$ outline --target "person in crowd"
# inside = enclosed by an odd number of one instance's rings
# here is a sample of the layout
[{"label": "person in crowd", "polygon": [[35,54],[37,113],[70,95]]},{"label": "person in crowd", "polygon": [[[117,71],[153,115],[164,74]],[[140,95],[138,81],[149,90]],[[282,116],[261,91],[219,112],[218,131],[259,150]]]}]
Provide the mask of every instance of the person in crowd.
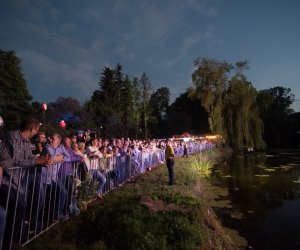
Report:
[{"label": "person in crowd", "polygon": [[99,143],[97,138],[93,138],[91,141],[91,145],[87,148],[86,152],[88,157],[88,161],[87,159],[86,164],[88,171],[93,177],[93,181],[99,181],[99,186],[97,190],[97,196],[99,199],[103,199],[103,189],[106,182],[106,178],[105,177],[101,172],[99,168],[99,159],[103,157],[103,156],[99,149]]},{"label": "person in crowd", "polygon": [[117,145],[119,149],[120,157],[120,162],[117,161],[117,165],[119,173],[119,179],[118,184],[119,186],[120,182],[123,182],[126,177],[126,173],[129,165],[128,158],[131,152],[131,150],[129,146],[129,142],[127,140],[126,142],[124,138],[120,138],[122,139],[117,139]]},{"label": "person in crowd", "polygon": [[[12,131],[8,134],[7,143],[10,154],[12,157],[14,166],[18,168],[11,172],[12,179],[18,186],[18,196],[21,203],[25,203],[26,207],[25,211],[17,211],[18,215],[24,218],[27,209],[26,220],[30,220],[29,226],[29,230],[34,229],[41,230],[40,218],[41,220],[41,214],[44,202],[44,198],[42,194],[44,193],[43,186],[41,183],[41,167],[46,166],[52,162],[49,156],[43,156],[37,157],[33,155],[30,140],[38,133],[40,124],[38,120],[33,118],[28,118],[22,122],[19,130]],[[26,228],[20,224],[16,226],[22,227],[25,231]]]},{"label": "person in crowd", "polygon": [[33,156],[34,154],[37,158],[42,156],[46,156],[47,151],[45,146],[47,141],[46,135],[44,131],[39,131],[37,134],[36,138],[34,143],[35,143],[34,149],[32,150]]},{"label": "person in crowd", "polygon": [[113,151],[108,149],[107,143],[104,143],[104,141],[103,141],[103,145],[101,146],[100,151],[102,153],[104,160],[104,164],[103,168],[105,171],[105,173],[109,173],[108,172],[113,170],[114,162],[113,155]]},{"label": "person in crowd", "polygon": [[99,149],[99,142],[97,138],[93,138],[91,141],[91,145],[87,147],[87,148],[86,152],[89,158],[95,159],[99,159],[103,157],[103,156]]},{"label": "person in crowd", "polygon": [[78,149],[83,153],[81,154],[86,154],[86,146],[85,142],[79,142],[78,145]]},{"label": "person in crowd", "polygon": [[84,142],[89,143],[91,141],[91,137],[90,132],[91,131],[87,130],[83,133],[82,139]]},{"label": "person in crowd", "polygon": [[[68,200],[67,204],[69,204],[69,210],[72,215],[80,213],[76,203],[77,194],[78,192],[76,188],[78,187],[77,183],[81,183],[77,177],[79,169],[84,159],[84,157],[79,155],[75,153],[71,146],[72,143],[70,137],[65,137],[63,140],[63,145],[65,148],[70,158],[70,161],[66,161],[66,160],[62,163],[62,167],[60,169],[59,176],[61,179],[64,184],[65,182],[65,186],[68,192]],[[76,141],[74,142],[73,143],[76,143]]]},{"label": "person in crowd", "polygon": [[42,174],[42,178],[43,182],[48,190],[57,192],[55,196],[50,195],[50,197],[58,197],[58,200],[49,202],[54,202],[54,216],[63,222],[68,220],[69,218],[68,214],[65,214],[64,211],[65,203],[67,195],[67,191],[63,182],[64,176],[64,169],[61,170],[63,161],[70,162],[70,157],[66,149],[61,143],[62,138],[60,134],[54,133],[52,136],[50,143],[46,144],[47,152],[51,158],[52,164],[47,168],[43,168]]},{"label": "person in crowd", "polygon": [[112,155],[111,151],[110,153],[107,146],[103,145],[102,147],[101,145],[100,152],[102,153],[103,157],[107,157],[105,158],[110,157],[112,156]]},{"label": "person in crowd", "polygon": [[[85,156],[85,144],[80,142],[81,143],[76,142],[72,142],[71,145],[71,147],[75,154],[80,155],[78,156],[82,157],[83,160]],[[84,145],[84,149],[82,151],[79,147],[79,144],[83,144]]]},{"label": "person in crowd", "polygon": [[[82,142],[76,143],[78,142],[73,142],[71,145],[71,147],[75,154],[79,155],[80,156],[82,160],[79,165],[78,168],[77,174],[76,175],[79,179],[81,181],[85,178],[87,171],[88,173],[87,167],[85,162],[88,160],[87,154],[85,152],[85,144]],[[81,145],[81,148],[79,148],[79,145]]]},{"label": "person in crowd", "polygon": [[183,156],[181,157],[185,157],[188,158],[188,154],[187,143],[185,142],[183,142]]},{"label": "person in crowd", "polygon": [[[0,250],[1,248],[1,243],[3,243],[3,249],[8,248],[11,242],[11,241],[18,242],[20,238],[20,230],[26,208],[26,205],[23,198],[19,198],[18,193],[19,192],[18,187],[14,182],[10,175],[13,165],[13,161],[4,143],[0,141]],[[14,213],[16,210],[16,214]]]},{"label": "person in crowd", "polygon": [[[64,161],[60,170],[59,176],[66,177],[67,177],[70,175],[75,176],[74,174],[76,170],[74,164],[78,162],[82,162],[84,159],[84,158],[75,153],[73,149],[71,147],[71,140],[69,137],[65,137],[63,140],[63,145],[69,157],[69,160],[64,159]],[[67,180],[63,180],[64,183]]]},{"label": "person in crowd", "polygon": [[77,142],[78,139],[76,134],[73,134],[70,139],[71,141],[72,142],[70,143]]},{"label": "person in crowd", "polygon": [[172,146],[171,141],[167,139],[166,142],[165,157],[168,171],[169,177],[169,185],[173,185],[174,183],[174,169],[173,171],[174,163],[174,156],[175,156],[173,147]]},{"label": "person in crowd", "polygon": [[140,167],[139,157],[141,152],[140,151],[138,148],[137,144],[133,144],[132,146],[131,144],[131,168],[133,169],[132,174],[135,175],[141,172]]},{"label": "person in crowd", "polygon": [[36,141],[42,143],[42,145],[45,145],[47,143],[47,139],[46,135],[44,131],[39,131],[37,134]]},{"label": "person in crowd", "polygon": [[45,149],[42,144],[43,143],[37,142],[35,145],[35,149],[32,151],[33,153],[37,158],[41,156],[45,152],[44,149]]},{"label": "person in crowd", "polygon": [[[3,208],[7,206],[6,205],[7,193],[2,193],[5,189],[5,191],[9,189],[9,181],[8,179],[8,184],[5,180],[6,177],[3,177],[5,167],[6,168],[8,168],[13,166],[13,162],[10,156],[7,151],[3,142],[0,142],[0,249],[1,249],[5,230],[7,215],[7,211]],[[3,178],[3,183],[2,181]],[[21,222],[20,220],[19,223]]]},{"label": "person in crowd", "polygon": [[[51,161],[49,156],[41,157],[36,157],[32,154],[31,145],[30,139],[38,133],[39,127],[39,121],[35,119],[26,119],[22,124],[20,130],[13,131],[8,134],[8,147],[13,159],[14,165],[15,166],[20,168],[19,171],[15,171],[13,176],[15,183],[18,183],[20,178],[21,184],[25,184],[21,181],[23,181],[29,167],[40,166],[48,165]],[[23,185],[23,190],[27,186]]]},{"label": "person in crowd", "polygon": [[120,152],[120,150],[118,146],[112,146],[112,168],[110,172],[110,176],[112,179],[111,187],[112,186],[119,186],[121,180],[122,162],[122,156]]}]

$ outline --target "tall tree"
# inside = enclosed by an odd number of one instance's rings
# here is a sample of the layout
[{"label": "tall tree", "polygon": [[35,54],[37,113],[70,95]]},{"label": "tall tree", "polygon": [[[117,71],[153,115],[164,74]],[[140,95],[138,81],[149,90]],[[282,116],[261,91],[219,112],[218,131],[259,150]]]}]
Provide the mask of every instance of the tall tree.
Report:
[{"label": "tall tree", "polygon": [[149,132],[148,129],[148,123],[151,116],[151,108],[149,104],[152,88],[151,84],[148,77],[144,71],[139,80],[141,89],[141,107],[142,111],[143,125],[145,138],[147,141]]},{"label": "tall tree", "polygon": [[290,147],[289,143],[290,139],[289,136],[292,132],[291,131],[292,126],[290,118],[290,114],[294,111],[290,107],[294,101],[294,94],[291,93],[291,89],[278,86],[272,88],[259,91],[257,100],[259,107],[259,111],[264,123],[265,127],[264,134],[264,138],[269,148],[270,147]]},{"label": "tall tree", "polygon": [[124,80],[122,70],[122,66],[119,64],[117,64],[113,72],[113,91],[115,96],[114,98],[117,103],[120,103],[121,101],[121,92],[123,88],[124,84]]},{"label": "tall tree", "polygon": [[234,67],[226,62],[220,62],[216,60],[212,59],[202,58],[198,58],[194,61],[194,65],[196,68],[192,75],[192,79],[195,87],[190,89],[190,96],[200,99],[202,105],[208,114],[208,119],[211,132],[218,134],[223,135],[223,106],[225,94],[227,90],[228,86],[228,81],[230,70]]},{"label": "tall tree", "polygon": [[119,63],[114,70],[106,67],[101,74],[99,82],[99,89],[95,90],[90,101],[86,105],[88,112],[93,112],[95,121],[94,121],[97,127],[103,127],[103,131],[104,135],[110,137],[115,136],[119,136],[121,130],[122,132],[123,125],[121,121],[122,112],[121,99],[121,90],[123,86],[123,79],[122,68]]},{"label": "tall tree", "polygon": [[176,100],[169,107],[167,111],[167,129],[164,136],[171,136],[175,134],[181,134],[186,131],[190,133],[195,134],[201,135],[209,133],[208,117],[207,113],[203,107],[201,106],[201,102],[197,99],[188,98],[190,93],[186,92],[177,97]]},{"label": "tall tree", "polygon": [[249,148],[264,149],[264,143],[262,139],[263,128],[263,124],[260,118],[256,103],[257,92],[250,82],[247,81],[246,78],[236,75],[230,81],[228,92],[225,99],[224,117],[226,121],[223,126],[227,128],[227,133],[223,133],[228,137],[226,138],[233,147],[238,150],[242,149],[245,146]]},{"label": "tall tree", "polygon": [[30,114],[31,112],[30,102],[32,98],[28,91],[26,81],[22,73],[21,66],[21,60],[19,59],[14,51],[6,51],[0,50],[0,114],[4,119],[6,124],[8,128],[13,128],[17,127],[22,119]]},{"label": "tall tree", "polygon": [[170,94],[169,88],[166,87],[162,87],[158,89],[153,93],[152,94],[150,98],[150,104],[155,115],[159,118],[159,121],[165,120],[166,116],[166,113],[168,106],[169,108]]},{"label": "tall tree", "polygon": [[135,138],[139,137],[139,134],[142,116],[141,111],[141,89],[139,79],[136,77],[134,77],[132,82],[133,92],[133,107],[132,111],[133,119],[133,134]]},{"label": "tall tree", "polygon": [[[122,117],[122,123],[124,126],[123,132],[124,132],[123,136],[135,137],[137,136],[137,132],[136,128],[139,127],[140,121],[138,117],[140,116],[140,95],[138,87],[138,82],[137,80],[131,81],[128,76],[126,74],[121,91],[121,95]],[[138,126],[137,123],[137,119],[138,121]]]},{"label": "tall tree", "polygon": [[151,116],[152,118],[149,125],[151,131],[154,135],[156,137],[160,137],[164,135],[166,131],[166,126],[167,110],[169,107],[170,96],[170,92],[168,88],[167,87],[163,87],[158,89],[151,95],[149,104],[150,104],[152,112]]}]

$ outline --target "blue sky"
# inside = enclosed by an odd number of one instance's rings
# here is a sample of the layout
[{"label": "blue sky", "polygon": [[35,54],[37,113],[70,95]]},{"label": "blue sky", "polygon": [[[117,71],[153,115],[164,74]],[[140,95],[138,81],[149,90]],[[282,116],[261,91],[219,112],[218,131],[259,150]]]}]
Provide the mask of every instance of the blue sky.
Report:
[{"label": "blue sky", "polygon": [[[131,0],[10,0],[0,0],[0,50],[14,50],[21,59],[23,72],[27,81],[27,86],[34,99],[38,101],[53,102],[60,96],[72,96],[83,102],[89,99],[94,90],[98,88],[98,80],[104,67],[114,67],[119,62],[123,67],[123,72],[128,74],[132,78],[146,72],[154,89],[166,86],[170,88],[172,101],[192,85],[191,76],[193,69],[193,61],[198,57],[205,57],[233,63],[242,60],[248,60],[250,67],[246,74],[257,90],[280,86],[289,87],[299,100],[300,98],[300,85],[298,81],[300,69],[300,1],[295,0]],[[300,111],[300,101],[293,106],[296,111]]]}]

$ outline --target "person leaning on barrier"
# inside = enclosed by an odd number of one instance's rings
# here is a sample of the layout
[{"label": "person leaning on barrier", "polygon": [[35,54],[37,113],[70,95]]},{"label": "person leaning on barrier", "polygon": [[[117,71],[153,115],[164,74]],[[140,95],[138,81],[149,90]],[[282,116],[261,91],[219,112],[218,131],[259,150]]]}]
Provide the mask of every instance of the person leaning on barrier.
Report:
[{"label": "person leaning on barrier", "polygon": [[[75,176],[76,171],[75,166],[74,164],[77,162],[83,162],[84,158],[75,153],[73,149],[71,147],[71,140],[69,137],[65,137],[63,140],[63,145],[69,157],[69,160],[65,159],[64,160],[64,161],[60,170],[59,176],[63,176],[67,177],[71,175],[71,176]],[[64,180],[63,180],[64,182],[66,181]],[[62,172],[64,173],[61,173]]]},{"label": "person leaning on barrier", "polygon": [[[85,144],[82,142],[72,142],[71,147],[75,154],[76,154],[81,157],[82,161],[79,165],[78,169],[77,170],[77,175],[80,181],[81,181],[85,178],[88,171],[87,167],[85,161],[86,163],[87,158],[88,158],[86,153],[85,152]],[[81,150],[79,146],[79,145],[81,145]]]},{"label": "person leaning on barrier", "polygon": [[[5,228],[7,216],[7,213],[5,208],[6,204],[6,199],[2,199],[8,195],[1,192],[5,189],[6,191],[9,187],[7,185],[6,176],[3,177],[4,172],[4,168],[12,167],[13,163],[11,158],[6,150],[4,143],[0,142],[0,250],[2,245]],[[2,180],[3,178],[3,182],[2,184]],[[6,187],[3,186],[6,185]]]},{"label": "person leaning on barrier", "polygon": [[[60,134],[54,133],[51,138],[50,143],[46,144],[47,153],[51,156],[51,164],[49,164],[48,168],[43,168],[42,173],[42,181],[46,188],[48,195],[53,199],[49,201],[54,203],[54,215],[55,219],[58,218],[61,222],[65,221],[69,219],[68,215],[64,213],[64,209],[67,195],[67,192],[64,181],[65,179],[65,170],[63,165],[64,161],[70,162],[70,157],[64,146],[61,143],[62,138]],[[51,195],[54,194],[54,196]]]},{"label": "person leaning on barrier", "polygon": [[[38,120],[34,119],[26,119],[22,124],[20,130],[13,131],[8,134],[8,139],[7,141],[9,150],[13,159],[14,166],[20,167],[20,171],[14,171],[13,176],[15,183],[18,183],[19,177],[23,178],[27,173],[25,168],[30,167],[48,165],[51,161],[49,156],[39,157],[35,157],[32,153],[32,151],[30,139],[38,133],[40,124]],[[22,179],[21,182],[22,184]]]},{"label": "person leaning on barrier", "polygon": [[[80,181],[78,177],[78,172],[80,167],[81,167],[84,160],[84,157],[77,154],[75,152],[71,147],[72,143],[71,139],[68,137],[64,137],[63,141],[63,145],[68,154],[70,158],[70,161],[64,160],[64,161],[60,170],[61,170],[58,176],[63,177],[62,180],[68,192],[68,195],[67,204],[70,204],[68,208],[71,215],[80,213],[78,207],[77,209],[76,201],[76,197],[75,193],[77,193],[76,187],[77,189],[77,187],[76,183],[80,183]],[[72,142],[75,143],[77,142]]]},{"label": "person leaning on barrier", "polygon": [[[38,120],[33,118],[28,118],[22,122],[19,130],[8,132],[7,143],[8,148],[13,160],[14,167],[17,167],[10,174],[13,180],[18,186],[19,201],[26,203],[26,207],[25,211],[17,211],[19,217],[20,216],[27,221],[30,219],[29,230],[37,226],[40,221],[41,211],[43,207],[44,201],[42,194],[44,190],[41,181],[41,167],[50,164],[51,160],[49,156],[37,157],[32,154],[32,145],[30,141],[37,133],[39,130],[40,124]],[[21,223],[15,226],[23,227],[23,231],[27,229]],[[26,214],[26,210],[30,212]]]},{"label": "person leaning on barrier", "polygon": [[33,143],[34,143],[34,149],[32,151],[33,155],[35,155],[37,157],[46,156],[47,152],[47,151],[45,147],[47,140],[46,135],[44,131],[39,131]]},{"label": "person leaning on barrier", "polygon": [[101,172],[99,168],[99,159],[103,157],[102,153],[98,150],[99,145],[98,140],[97,138],[93,138],[91,141],[91,145],[87,148],[86,152],[89,159],[85,161],[89,173],[93,176],[93,181],[99,181],[99,186],[97,190],[97,198],[102,199],[103,197],[103,189],[106,182],[106,178]]},{"label": "person leaning on barrier", "polygon": [[18,242],[20,234],[20,225],[21,225],[24,213],[19,211],[25,211],[25,204],[23,200],[18,198],[18,188],[12,179],[9,174],[10,170],[13,166],[13,161],[4,143],[0,141],[0,250],[1,248],[1,244],[3,239],[3,249],[8,248],[11,243],[11,241]]}]

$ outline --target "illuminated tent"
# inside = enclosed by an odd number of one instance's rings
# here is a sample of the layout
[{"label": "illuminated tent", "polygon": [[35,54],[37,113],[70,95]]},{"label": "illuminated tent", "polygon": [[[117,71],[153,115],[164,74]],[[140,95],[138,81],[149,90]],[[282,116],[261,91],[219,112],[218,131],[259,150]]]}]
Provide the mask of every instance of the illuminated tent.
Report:
[{"label": "illuminated tent", "polygon": [[193,139],[197,137],[196,135],[193,135],[187,132],[185,132],[179,135],[174,135],[173,137],[174,139],[187,141],[192,139],[193,137]]},{"label": "illuminated tent", "polygon": [[187,132],[182,133],[184,134],[178,135],[182,138],[189,138],[194,136],[190,134]]}]

